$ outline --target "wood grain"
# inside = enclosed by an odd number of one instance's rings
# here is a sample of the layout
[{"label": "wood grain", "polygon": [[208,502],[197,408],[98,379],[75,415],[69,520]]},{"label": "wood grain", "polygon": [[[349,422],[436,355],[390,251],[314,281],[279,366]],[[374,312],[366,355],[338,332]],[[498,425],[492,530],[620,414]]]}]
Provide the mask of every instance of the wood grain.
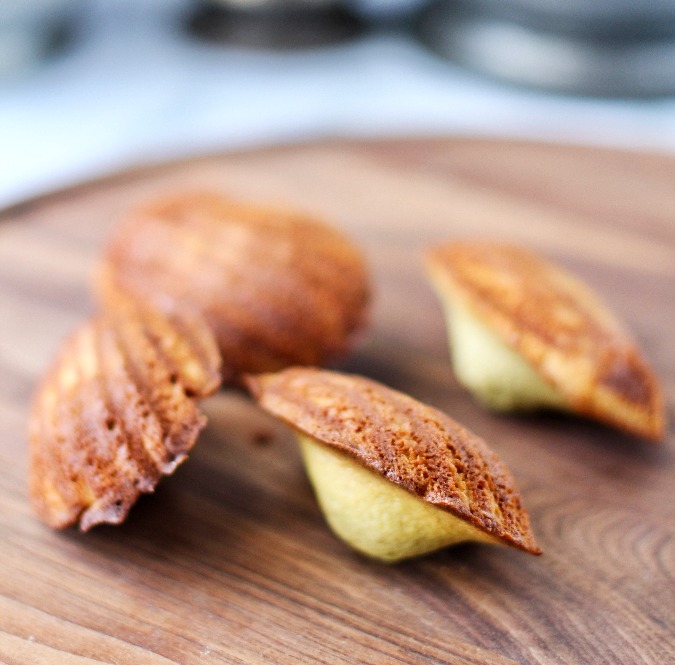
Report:
[{"label": "wood grain", "polygon": [[[226,154],[140,169],[34,199],[0,213],[0,577],[0,662],[15,664],[56,663],[621,663],[664,664],[675,659],[673,438],[658,448],[585,421],[555,415],[515,418],[486,414],[459,388],[451,374],[440,308],[424,279],[419,251],[434,241],[469,235],[499,237],[525,244],[576,271],[608,301],[634,333],[663,381],[672,423],[675,400],[675,352],[671,337],[675,313],[675,160],[665,156],[506,141],[430,140],[336,141]],[[536,558],[514,551],[472,544],[390,568],[353,554],[330,534],[319,514],[289,434],[257,410],[242,394],[224,391],[204,404],[210,423],[190,459],[150,497],[142,498],[122,527],[99,527],[87,534],[51,531],[36,520],[26,501],[26,419],[31,390],[65,334],[91,309],[87,284],[102,243],[121,214],[137,201],[180,188],[215,188],[240,197],[299,206],[340,226],[368,252],[376,292],[371,328],[356,353],[337,366],[375,378],[448,412],[489,441],[515,474],[545,556]]]}]

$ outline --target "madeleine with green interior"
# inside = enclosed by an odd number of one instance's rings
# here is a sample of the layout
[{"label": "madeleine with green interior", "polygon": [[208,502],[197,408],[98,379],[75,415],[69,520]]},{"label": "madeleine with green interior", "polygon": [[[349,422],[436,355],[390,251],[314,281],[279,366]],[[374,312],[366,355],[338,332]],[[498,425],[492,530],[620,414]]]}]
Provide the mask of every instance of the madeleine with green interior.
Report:
[{"label": "madeleine with green interior", "polygon": [[447,243],[433,248],[426,255],[427,272],[446,312],[453,367],[458,380],[489,408],[501,411],[553,408],[582,414],[641,437],[658,440],[664,436],[665,422],[663,398],[655,376],[633,341],[610,311],[584,283],[527,250],[514,246],[484,241]]},{"label": "madeleine with green interior", "polygon": [[510,545],[534,554],[540,553],[530,528],[529,519],[508,470],[484,441],[439,411],[366,378],[324,370],[296,367],[277,373],[246,377],[247,385],[263,409],[290,425],[297,433],[308,475],[329,525],[338,536],[361,553],[389,563],[421,555],[461,542],[472,541]]}]

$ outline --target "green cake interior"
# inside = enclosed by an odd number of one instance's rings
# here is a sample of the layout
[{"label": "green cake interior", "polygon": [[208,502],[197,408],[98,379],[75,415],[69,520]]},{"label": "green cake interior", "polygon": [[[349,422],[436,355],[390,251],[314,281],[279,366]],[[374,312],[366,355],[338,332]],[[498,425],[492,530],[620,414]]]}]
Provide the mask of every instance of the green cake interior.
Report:
[{"label": "green cake interior", "polygon": [[353,459],[307,436],[297,435],[308,475],[312,484],[320,506],[329,525],[336,535],[361,553],[384,562],[390,563],[428,553],[464,541],[496,542],[494,538],[465,521],[413,495],[390,481],[363,467]]},{"label": "green cake interior", "polygon": [[566,401],[562,393],[544,380],[521,356],[503,341],[465,307],[454,303],[447,303],[446,310],[448,332],[453,368],[458,381],[468,389],[487,407],[497,411],[530,410],[541,408],[566,409]]}]

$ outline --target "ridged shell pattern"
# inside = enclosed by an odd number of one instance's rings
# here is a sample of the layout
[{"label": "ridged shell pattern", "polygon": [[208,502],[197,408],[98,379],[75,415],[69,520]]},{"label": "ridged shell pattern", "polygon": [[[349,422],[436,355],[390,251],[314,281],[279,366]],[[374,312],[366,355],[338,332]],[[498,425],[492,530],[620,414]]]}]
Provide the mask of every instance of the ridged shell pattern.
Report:
[{"label": "ridged shell pattern", "polygon": [[367,275],[361,255],[345,237],[322,222],[292,211],[242,204],[213,193],[196,193],[177,196],[140,208],[128,216],[111,239],[99,277],[99,292],[107,283],[163,310],[187,306],[202,313],[212,328],[222,353],[224,380],[236,379],[243,372],[272,371],[295,364],[317,365],[348,350],[353,334],[364,324],[368,293]]},{"label": "ridged shell pattern", "polygon": [[203,320],[182,314],[163,315],[122,298],[113,313],[105,312],[83,324],[66,342],[36,393],[30,421],[30,493],[32,502],[41,519],[52,527],[61,528],[77,523],[86,531],[97,523],[121,523],[141,493],[152,492],[162,475],[169,474],[185,459],[206,421],[196,405],[196,400],[216,390],[220,382],[218,350]]},{"label": "ridged shell pattern", "polygon": [[633,341],[615,317],[593,292],[578,279],[523,248],[486,241],[463,241],[433,247],[426,256],[430,276],[441,299],[455,299],[465,306],[526,360],[542,377],[565,396],[571,409],[646,438],[658,439],[663,437],[665,426],[663,398],[655,376]]},{"label": "ridged shell pattern", "polygon": [[521,498],[506,467],[481,439],[443,413],[405,395],[366,378],[310,368],[291,368],[278,373],[246,377],[247,385],[263,409],[284,421],[297,430],[353,458],[367,468],[434,505],[450,512],[505,543],[533,553],[539,553]]}]

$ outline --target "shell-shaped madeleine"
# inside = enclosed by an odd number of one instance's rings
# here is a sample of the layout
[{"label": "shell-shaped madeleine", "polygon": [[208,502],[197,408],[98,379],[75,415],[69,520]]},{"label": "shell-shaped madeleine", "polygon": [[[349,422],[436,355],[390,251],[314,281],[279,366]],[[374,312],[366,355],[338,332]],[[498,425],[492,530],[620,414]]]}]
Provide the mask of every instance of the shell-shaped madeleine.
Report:
[{"label": "shell-shaped madeleine", "polygon": [[239,203],[214,193],[191,193],[168,198],[135,210],[124,220],[110,242],[100,274],[98,290],[107,290],[106,282],[161,309],[189,306],[202,313],[212,328],[224,359],[224,380],[236,379],[243,372],[273,371],[294,364],[315,365],[347,351],[355,332],[364,324],[368,293],[367,275],[361,254],[342,234],[322,222],[296,212]]},{"label": "shell-shaped madeleine", "polygon": [[[291,368],[278,373],[246,377],[247,385],[263,409],[289,424],[298,432],[315,490],[329,522],[336,532],[358,549],[377,558],[392,561],[423,553],[461,540],[481,540],[508,544],[532,553],[539,553],[519,494],[507,469],[485,442],[444,414],[405,395],[366,378],[310,368]],[[405,538],[415,539],[421,531],[426,542],[406,545]],[[373,514],[372,505],[381,512],[380,516]]]},{"label": "shell-shaped madeleine", "polygon": [[588,287],[578,279],[527,250],[519,247],[487,241],[446,243],[431,249],[426,256],[428,274],[448,314],[453,360],[458,379],[489,405],[497,408],[550,406],[576,412],[642,437],[658,440],[663,437],[665,425],[663,398],[655,376],[633,341],[610,311]]},{"label": "shell-shaped madeleine", "polygon": [[87,321],[68,339],[38,389],[33,402],[30,420],[30,494],[32,503],[41,519],[52,527],[63,528],[79,522],[82,531],[102,522],[118,523],[124,520],[130,508],[141,493],[152,492],[162,475],[171,473],[185,458],[206,422],[194,401],[216,390],[219,384],[219,357],[215,343],[204,323],[185,315],[168,317],[135,305],[130,301],[121,301],[115,315],[102,314]]}]

